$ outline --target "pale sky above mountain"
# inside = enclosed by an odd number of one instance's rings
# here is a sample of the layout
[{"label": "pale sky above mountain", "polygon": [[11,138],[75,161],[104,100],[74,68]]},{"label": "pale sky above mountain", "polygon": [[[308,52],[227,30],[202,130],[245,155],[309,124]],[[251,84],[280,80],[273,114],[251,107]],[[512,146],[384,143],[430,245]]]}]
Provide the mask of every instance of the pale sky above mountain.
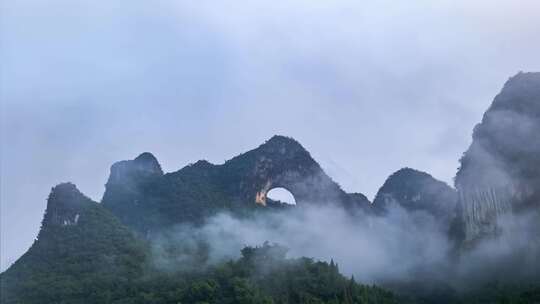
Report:
[{"label": "pale sky above mountain", "polygon": [[481,1],[240,1],[129,1],[5,0],[0,2],[1,201],[1,271],[26,251],[37,234],[51,187],[64,180],[76,183],[81,191],[99,202],[112,163],[150,150],[158,159],[165,171],[173,171],[201,158],[218,163],[261,144],[275,134],[290,135],[302,143],[329,174],[348,191],[365,193],[371,200],[389,174],[405,166],[423,170],[451,184],[460,157],[470,143],[471,131],[507,79],[519,71],[540,71],[540,2],[535,0]]}]

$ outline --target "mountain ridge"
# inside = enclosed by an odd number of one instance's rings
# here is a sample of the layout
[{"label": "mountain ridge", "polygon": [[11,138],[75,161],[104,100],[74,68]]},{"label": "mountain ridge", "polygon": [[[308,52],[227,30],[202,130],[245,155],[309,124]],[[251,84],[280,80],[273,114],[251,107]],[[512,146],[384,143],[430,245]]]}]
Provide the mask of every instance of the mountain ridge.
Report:
[{"label": "mountain ridge", "polygon": [[[217,165],[201,159],[174,172],[164,173],[156,157],[145,151],[133,159],[116,162],[111,166],[105,192],[100,204],[83,195],[73,183],[61,183],[51,189],[38,238],[25,254],[1,275],[2,299],[9,303],[27,302],[34,303],[85,303],[86,297],[99,294],[94,300],[99,303],[122,302],[122,297],[145,298],[149,287],[159,289],[159,282],[168,282],[169,287],[180,283],[170,277],[153,277],[147,282],[136,281],[152,267],[147,258],[154,248],[149,247],[155,236],[178,226],[201,227],[208,218],[224,213],[246,218],[269,211],[285,212],[310,207],[334,208],[346,211],[349,220],[370,222],[383,217],[395,207],[405,210],[405,216],[422,212],[432,217],[442,231],[450,229],[448,237],[457,240],[458,245],[475,243],[501,234],[500,217],[537,210],[540,199],[540,115],[540,73],[521,73],[509,79],[475,128],[471,145],[464,154],[455,181],[455,189],[425,172],[405,167],[391,174],[378,191],[372,205],[363,194],[346,192],[332,180],[299,142],[290,137],[274,136],[259,146]],[[253,252],[263,252],[257,258],[264,262],[274,258],[269,252],[278,253],[280,262],[295,275],[310,273],[315,277],[322,272],[328,274],[321,282],[334,286],[323,296],[314,288],[308,292],[324,299],[337,298],[336,287],[346,291],[339,298],[350,304],[357,290],[389,300],[390,296],[383,291],[357,288],[353,278],[348,283],[340,276],[336,265],[302,258],[289,265],[283,256],[284,249],[266,244],[261,248],[246,249],[241,260],[220,265],[231,273],[233,269],[242,275],[218,283],[221,273],[209,281],[200,284],[198,274],[192,274],[196,287],[179,291],[175,299],[199,299],[201,289],[213,300],[211,291],[216,286],[250,291],[253,297],[265,287],[258,289],[248,284],[256,284],[245,273],[258,271],[249,258]],[[267,199],[267,193],[278,186],[290,190],[298,205],[289,206]],[[143,290],[142,294],[133,295],[129,288],[135,282]],[[466,253],[474,252],[474,246],[457,246]],[[269,283],[271,279],[259,277],[259,282]],[[119,289],[113,298],[111,289]],[[237,298],[230,298],[230,303],[236,303]],[[296,301],[302,296],[294,294]]]},{"label": "mountain ridge", "polygon": [[[124,223],[144,235],[168,227],[185,222],[200,223],[204,218],[221,211],[247,209],[262,207],[277,208],[286,207],[274,202],[267,206],[266,194],[273,188],[284,187],[292,193],[299,207],[316,204],[341,206],[350,209],[369,209],[371,204],[363,194],[350,194],[343,191],[339,185],[328,176],[305,148],[297,141],[289,137],[275,135],[256,148],[241,154],[218,165],[201,160],[175,171],[163,174],[156,158],[149,153],[142,154],[133,160],[121,161],[112,165],[111,172],[102,201],[103,205],[118,217]],[[143,154],[148,160],[147,167],[141,166],[137,161]]]}]

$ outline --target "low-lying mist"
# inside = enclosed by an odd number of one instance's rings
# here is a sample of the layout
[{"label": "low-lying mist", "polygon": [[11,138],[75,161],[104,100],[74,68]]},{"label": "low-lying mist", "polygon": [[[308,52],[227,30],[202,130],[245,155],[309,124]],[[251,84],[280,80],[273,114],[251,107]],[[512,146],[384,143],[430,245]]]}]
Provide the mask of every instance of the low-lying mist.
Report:
[{"label": "low-lying mist", "polygon": [[[416,284],[442,286],[456,290],[464,290],[492,282],[513,284],[521,280],[540,280],[540,242],[538,236],[540,218],[539,214],[511,215],[501,218],[500,223],[502,228],[499,235],[465,248],[460,247],[448,237],[448,231],[432,216],[423,212],[408,212],[398,206],[392,207],[384,217],[364,214],[353,216],[338,207],[300,206],[283,211],[262,213],[249,217],[237,217],[227,213],[221,213],[208,219],[203,226],[180,225],[153,240],[153,262],[159,268],[170,270],[182,270],[203,261],[209,265],[239,256],[241,247],[255,246],[267,241],[289,247],[289,257],[305,256],[327,261],[333,260],[338,263],[341,272],[363,283],[374,283],[401,288],[403,284]],[[173,254],[169,254],[172,247],[181,248]]]}]

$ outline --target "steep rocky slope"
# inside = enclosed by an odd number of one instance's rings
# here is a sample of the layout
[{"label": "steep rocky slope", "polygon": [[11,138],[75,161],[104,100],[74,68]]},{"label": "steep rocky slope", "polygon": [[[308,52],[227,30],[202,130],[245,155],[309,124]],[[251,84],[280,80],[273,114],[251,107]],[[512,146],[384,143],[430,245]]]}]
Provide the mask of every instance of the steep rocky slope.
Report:
[{"label": "steep rocky slope", "polygon": [[472,143],[461,159],[461,166],[454,181],[459,193],[459,208],[462,216],[464,239],[470,241],[483,236],[495,233],[499,230],[497,220],[501,215],[513,211],[526,210],[540,203],[540,73],[520,73],[509,79],[484,115],[481,123],[475,126]]}]

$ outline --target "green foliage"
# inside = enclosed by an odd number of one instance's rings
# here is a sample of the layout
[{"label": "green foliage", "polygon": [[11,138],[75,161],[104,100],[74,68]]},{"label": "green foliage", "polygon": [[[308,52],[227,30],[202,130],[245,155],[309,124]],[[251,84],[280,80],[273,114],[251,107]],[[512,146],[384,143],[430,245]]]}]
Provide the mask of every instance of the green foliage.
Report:
[{"label": "green foliage", "polygon": [[[14,267],[2,275],[3,293],[2,303],[121,303],[125,304],[148,303],[201,303],[260,304],[283,303],[396,303],[394,296],[389,292],[379,288],[360,285],[342,276],[334,263],[317,262],[309,258],[289,259],[285,258],[286,248],[266,243],[259,247],[247,247],[242,250],[242,257],[234,261],[228,261],[197,272],[174,271],[166,273],[150,268],[140,268],[145,263],[140,259],[147,256],[136,251],[130,252],[136,248],[124,243],[116,249],[108,249],[105,254],[90,255],[85,251],[86,245],[68,250],[75,250],[63,258],[47,256],[49,261],[42,264],[36,260],[47,261],[31,250],[23,263],[41,266],[37,270]],[[117,231],[105,236],[116,241]],[[144,251],[144,245],[136,249]],[[45,265],[52,261],[51,268]],[[55,235],[67,235],[64,233],[57,233]],[[49,254],[60,254],[56,251]]]},{"label": "green foliage", "polygon": [[126,288],[133,281],[141,275],[147,252],[146,244],[139,240],[112,215],[106,210],[94,203],[84,207],[81,211],[80,219],[76,225],[44,225],[37,239],[29,251],[22,256],[14,265],[1,275],[2,303],[88,303],[87,296],[102,303],[111,301],[114,294],[111,287],[118,288]]}]

